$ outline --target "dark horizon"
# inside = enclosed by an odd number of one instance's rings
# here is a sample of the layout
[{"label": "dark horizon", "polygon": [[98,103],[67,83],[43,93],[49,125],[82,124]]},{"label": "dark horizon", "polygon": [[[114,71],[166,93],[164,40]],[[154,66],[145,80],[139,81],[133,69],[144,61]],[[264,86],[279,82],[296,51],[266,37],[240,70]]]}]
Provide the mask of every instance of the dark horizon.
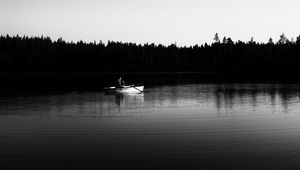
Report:
[{"label": "dark horizon", "polygon": [[65,39],[61,36],[57,38],[54,38],[48,35],[41,34],[39,35],[16,34],[1,34],[0,37],[20,38],[33,39],[38,38],[51,40],[51,42],[55,42],[62,41],[68,44],[76,44],[80,43],[89,44],[102,44],[106,45],[110,42],[120,43],[125,44],[134,44],[138,46],[150,45],[152,44],[156,46],[162,46],[166,47],[174,45],[179,48],[188,48],[192,47],[197,46],[211,45],[216,43],[216,35],[218,36],[220,43],[224,43],[224,38],[228,39],[228,38],[234,43],[242,42],[244,43],[248,43],[253,42],[257,44],[269,44],[270,40],[275,44],[279,44],[283,36],[286,43],[296,43],[299,38],[300,40],[300,33],[295,37],[287,37],[285,32],[283,32],[276,37],[275,38],[271,36],[264,41],[257,41],[255,37],[253,36],[250,37],[249,40],[244,41],[239,39],[237,40],[233,39],[229,36],[228,35],[222,36],[217,32],[216,33],[211,35],[211,42],[196,43],[189,45],[179,45],[176,40],[173,42],[166,44],[165,44],[161,42],[147,41],[143,43],[132,41],[125,41],[114,39],[109,39],[106,41],[102,41],[104,40],[100,38],[96,38],[94,39],[89,41],[81,39],[79,40],[69,40]]},{"label": "dark horizon", "polygon": [[52,40],[48,37],[5,36],[0,36],[0,72],[18,72],[22,73],[26,72],[37,73],[104,73],[110,72],[114,73],[123,72],[197,72],[210,71],[214,72],[219,71],[260,72],[263,70],[270,71],[296,71],[297,67],[300,62],[300,36],[294,41],[287,39],[283,32],[277,42],[270,38],[268,43],[257,43],[253,38],[247,42],[238,41],[234,42],[230,37],[219,38],[217,33],[213,38],[215,42],[211,44],[196,45],[188,47],[178,47],[175,43],[168,46],[153,43],[144,45],[138,44],[109,41],[106,45],[102,42],[86,43],[82,41],[76,42],[66,42],[61,38],[55,41]]}]

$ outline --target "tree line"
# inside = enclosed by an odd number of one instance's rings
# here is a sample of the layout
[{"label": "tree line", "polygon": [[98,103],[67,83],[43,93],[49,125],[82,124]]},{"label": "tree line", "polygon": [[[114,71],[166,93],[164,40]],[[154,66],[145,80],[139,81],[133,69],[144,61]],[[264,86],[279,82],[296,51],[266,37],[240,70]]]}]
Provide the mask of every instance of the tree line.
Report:
[{"label": "tree line", "polygon": [[172,44],[167,46],[159,44],[139,44],[109,41],[108,43],[98,42],[87,43],[82,41],[76,42],[66,42],[60,38],[54,41],[48,37],[6,36],[0,36],[0,72],[20,72],[43,73],[83,73],[126,72],[190,72],[213,71],[228,71],[247,72],[267,70],[288,71],[296,71],[300,61],[300,36],[295,40],[289,40],[284,34],[280,35],[279,40],[275,43],[271,37],[267,43],[258,43],[252,38],[247,42],[238,41],[234,42],[231,38],[227,37],[220,39],[217,33],[214,38],[214,43],[208,44],[180,47],[175,44]]}]

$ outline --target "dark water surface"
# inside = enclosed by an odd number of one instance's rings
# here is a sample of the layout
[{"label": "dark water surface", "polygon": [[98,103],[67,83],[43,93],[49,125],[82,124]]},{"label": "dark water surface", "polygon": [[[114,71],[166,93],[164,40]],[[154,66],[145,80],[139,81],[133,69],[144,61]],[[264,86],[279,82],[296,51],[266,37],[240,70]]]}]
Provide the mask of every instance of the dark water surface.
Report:
[{"label": "dark water surface", "polygon": [[0,97],[0,166],[6,169],[23,169],[27,168],[50,169],[87,169],[91,168],[104,169],[234,169],[300,169],[300,85],[256,84],[189,84],[185,85],[155,86],[147,87],[143,94],[127,95],[106,94],[100,91],[83,93],[73,92],[61,94],[43,94],[21,97]]}]

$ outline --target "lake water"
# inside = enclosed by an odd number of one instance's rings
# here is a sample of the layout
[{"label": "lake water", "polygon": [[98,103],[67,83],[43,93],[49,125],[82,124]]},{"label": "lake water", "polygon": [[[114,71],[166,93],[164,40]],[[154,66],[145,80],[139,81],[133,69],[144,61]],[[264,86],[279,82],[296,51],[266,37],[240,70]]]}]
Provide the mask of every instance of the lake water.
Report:
[{"label": "lake water", "polygon": [[7,169],[21,169],[25,168],[54,169],[62,168],[67,169],[87,169],[91,168],[106,169],[255,169],[296,169],[300,167],[300,85],[258,84],[191,84],[187,85],[178,85],[145,87],[145,93],[130,95],[105,94],[104,92],[74,92],[59,94],[46,94],[5,97],[0,97],[0,167]]}]

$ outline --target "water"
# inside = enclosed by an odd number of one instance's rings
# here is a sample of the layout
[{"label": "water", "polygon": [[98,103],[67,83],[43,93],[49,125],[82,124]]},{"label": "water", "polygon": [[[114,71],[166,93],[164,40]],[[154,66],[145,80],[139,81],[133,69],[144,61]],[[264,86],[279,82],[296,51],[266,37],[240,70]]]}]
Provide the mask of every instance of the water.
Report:
[{"label": "water", "polygon": [[106,169],[221,169],[229,168],[234,169],[297,169],[300,165],[300,85],[254,84],[192,84],[188,85],[176,85],[153,87],[146,87],[144,94],[126,95],[106,94],[100,91],[83,93],[73,92],[61,94],[44,94],[21,97],[0,97],[0,165],[6,169],[21,169],[25,168],[50,169],[60,168],[87,169],[91,168]]}]

